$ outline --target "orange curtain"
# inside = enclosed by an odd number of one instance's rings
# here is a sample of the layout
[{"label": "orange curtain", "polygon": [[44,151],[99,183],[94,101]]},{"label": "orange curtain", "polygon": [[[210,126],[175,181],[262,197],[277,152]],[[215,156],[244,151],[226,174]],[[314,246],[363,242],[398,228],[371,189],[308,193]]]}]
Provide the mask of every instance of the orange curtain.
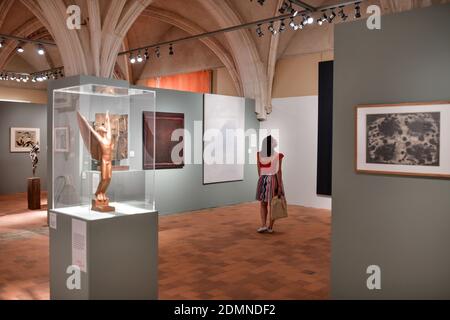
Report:
[{"label": "orange curtain", "polygon": [[152,78],[146,80],[146,84],[148,87],[157,88],[169,89],[199,93],[211,93],[211,85],[212,71],[202,71],[190,73],[167,76]]}]

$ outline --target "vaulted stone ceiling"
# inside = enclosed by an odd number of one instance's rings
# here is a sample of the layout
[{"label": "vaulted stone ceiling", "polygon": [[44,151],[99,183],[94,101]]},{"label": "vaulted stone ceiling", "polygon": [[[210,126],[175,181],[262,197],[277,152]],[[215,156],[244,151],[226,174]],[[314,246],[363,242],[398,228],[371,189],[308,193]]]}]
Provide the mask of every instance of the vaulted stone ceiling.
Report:
[{"label": "vaulted stone ceiling", "polygon": [[[18,55],[15,51],[15,42],[9,42],[0,52],[0,71],[32,72],[64,65],[66,75],[87,74],[105,77],[122,77],[135,84],[138,80],[155,76],[222,67],[226,67],[238,94],[256,99],[258,116],[263,119],[271,109],[271,93],[276,61],[284,56],[324,51],[333,49],[333,26],[320,27],[314,26],[300,32],[289,30],[280,36],[273,37],[265,30],[266,36],[259,38],[253,30],[240,30],[174,46],[175,56],[169,56],[166,48],[161,48],[161,58],[157,59],[153,56],[144,64],[130,65],[126,56],[117,57],[120,51],[232,26],[277,15],[283,0],[266,0],[262,7],[256,1],[240,0],[52,0],[0,0],[0,33],[35,39],[54,41],[58,47],[47,47],[47,56],[37,56],[32,45],[27,45],[25,54]],[[449,1],[446,0],[368,0],[362,5],[379,4],[385,14]],[[72,4],[80,5],[82,12],[82,18],[86,23],[78,32],[66,28],[66,8]],[[338,0],[304,0],[314,7],[336,4]],[[10,84],[23,87],[45,86],[45,84]]]}]

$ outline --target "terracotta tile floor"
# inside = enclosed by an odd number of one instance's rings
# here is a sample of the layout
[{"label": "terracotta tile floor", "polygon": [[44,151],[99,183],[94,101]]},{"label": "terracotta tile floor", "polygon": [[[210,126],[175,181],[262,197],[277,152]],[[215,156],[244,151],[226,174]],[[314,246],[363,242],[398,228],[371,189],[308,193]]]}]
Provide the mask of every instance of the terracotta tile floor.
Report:
[{"label": "terracotta tile floor", "polygon": [[[330,211],[313,209],[296,206],[289,207],[290,217],[277,223],[275,234],[259,234],[255,232],[259,215],[257,202],[199,211],[188,213],[160,217],[160,240],[159,291],[161,299],[327,299],[329,294],[330,244]],[[48,299],[48,234],[45,211],[27,211],[25,198],[22,194],[8,197],[0,196],[0,299]]]}]

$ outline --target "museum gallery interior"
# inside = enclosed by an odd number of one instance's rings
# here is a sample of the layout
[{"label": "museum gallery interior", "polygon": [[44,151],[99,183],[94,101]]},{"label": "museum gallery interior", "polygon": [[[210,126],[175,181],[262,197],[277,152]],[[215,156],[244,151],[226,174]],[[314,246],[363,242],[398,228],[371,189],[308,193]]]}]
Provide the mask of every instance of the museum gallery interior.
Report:
[{"label": "museum gallery interior", "polygon": [[450,0],[368,0],[364,1],[314,0],[112,0],[0,0],[0,300],[70,300],[74,299],[207,300],[450,299],[450,55]]}]

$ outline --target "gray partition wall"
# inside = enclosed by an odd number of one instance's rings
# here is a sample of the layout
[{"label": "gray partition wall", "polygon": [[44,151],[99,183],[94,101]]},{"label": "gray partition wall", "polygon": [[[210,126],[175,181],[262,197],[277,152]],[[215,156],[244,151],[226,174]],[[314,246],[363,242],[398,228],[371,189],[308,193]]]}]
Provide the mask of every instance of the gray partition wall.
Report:
[{"label": "gray partition wall", "polygon": [[[244,181],[207,185],[203,185],[203,171],[202,164],[186,164],[184,168],[178,169],[156,170],[156,209],[160,214],[181,212],[253,201],[255,197],[257,178],[257,170],[255,165],[246,164],[244,171]],[[185,113],[185,127],[201,147],[203,111],[203,95],[194,93],[160,89],[156,89],[156,111],[161,112]],[[51,89],[60,88],[90,83],[105,84],[126,87],[130,84],[126,82],[108,79],[103,79],[87,76],[77,76],[51,82],[49,86],[49,101],[52,101]],[[253,100],[246,98],[246,111],[245,128],[259,130],[259,124],[255,112],[255,104]],[[130,136],[142,138],[142,110],[130,110],[130,130],[134,131]],[[134,151],[135,156],[131,160],[132,165],[142,166],[142,140],[131,140],[130,145],[130,151]],[[194,126],[196,122],[200,129],[200,135],[194,135]],[[51,136],[51,112],[48,112],[49,131]],[[200,149],[194,150],[194,143],[191,147],[191,154],[202,150]],[[127,188],[132,188],[137,185],[131,181]],[[50,176],[52,163],[48,162],[48,171]],[[249,150],[249,142],[247,138],[246,149]],[[50,102],[48,111],[52,108]],[[52,143],[50,138],[48,143]]]},{"label": "gray partition wall", "polygon": [[[450,298],[450,180],[441,179],[356,174],[354,168],[354,142],[355,138],[354,117],[354,105],[361,104],[415,102],[439,100],[450,100],[450,4],[382,17],[382,30],[368,30],[364,21],[336,25],[335,46],[333,176],[332,249],[332,299],[383,299]],[[381,269],[381,290],[369,290],[366,285],[367,277],[366,270],[369,265],[378,265]]]},{"label": "gray partition wall", "polygon": [[32,177],[32,165],[29,153],[10,153],[10,127],[39,128],[40,130],[41,151],[38,157],[39,161],[36,176],[41,177],[41,191],[46,190],[47,186],[46,168],[47,164],[47,152],[46,148],[47,130],[46,105],[17,102],[0,102],[0,175],[1,179],[0,188],[0,194],[9,194],[27,192],[27,178]]}]

